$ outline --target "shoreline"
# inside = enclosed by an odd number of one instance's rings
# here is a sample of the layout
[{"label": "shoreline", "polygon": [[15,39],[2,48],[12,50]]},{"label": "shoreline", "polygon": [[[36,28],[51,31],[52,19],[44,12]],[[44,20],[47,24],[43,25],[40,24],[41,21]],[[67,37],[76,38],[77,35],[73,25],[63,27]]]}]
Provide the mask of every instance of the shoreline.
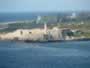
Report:
[{"label": "shoreline", "polygon": [[51,43],[64,42],[69,42],[78,41],[76,42],[83,41],[90,41],[90,38],[82,38],[84,39],[79,39],[67,40],[52,40],[40,41],[36,40],[38,41],[28,40],[0,40],[0,42],[2,41],[5,42],[3,41],[8,42],[18,42],[31,43]]},{"label": "shoreline", "polygon": [[80,39],[68,40],[53,40],[41,41],[36,41],[26,40],[23,42],[30,43],[48,43],[61,42],[66,42],[79,41],[90,41],[90,38],[83,38],[85,39]]}]

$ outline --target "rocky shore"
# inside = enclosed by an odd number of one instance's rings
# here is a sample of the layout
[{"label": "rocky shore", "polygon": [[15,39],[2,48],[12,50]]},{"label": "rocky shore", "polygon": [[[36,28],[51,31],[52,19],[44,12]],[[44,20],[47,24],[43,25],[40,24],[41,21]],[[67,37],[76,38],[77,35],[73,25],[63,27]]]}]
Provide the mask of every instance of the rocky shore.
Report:
[{"label": "rocky shore", "polygon": [[60,29],[56,27],[55,27],[51,29],[47,29],[46,27],[43,29],[38,28],[34,29],[19,29],[15,31],[7,33],[1,34],[0,35],[0,40],[15,41],[31,42],[41,42],[39,43],[48,42],[55,42],[70,41],[86,41],[90,40],[90,38],[80,37],[75,37],[70,34],[72,34],[72,30],[68,29],[63,28],[65,29]]}]

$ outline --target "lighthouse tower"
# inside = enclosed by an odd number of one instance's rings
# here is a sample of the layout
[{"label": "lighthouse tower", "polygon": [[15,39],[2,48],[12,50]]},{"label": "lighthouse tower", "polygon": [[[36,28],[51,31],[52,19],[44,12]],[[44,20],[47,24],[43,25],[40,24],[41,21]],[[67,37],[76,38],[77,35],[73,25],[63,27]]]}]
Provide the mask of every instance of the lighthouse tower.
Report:
[{"label": "lighthouse tower", "polygon": [[47,25],[48,24],[44,23],[44,31],[46,35],[47,33],[47,28],[48,30],[47,26]]}]

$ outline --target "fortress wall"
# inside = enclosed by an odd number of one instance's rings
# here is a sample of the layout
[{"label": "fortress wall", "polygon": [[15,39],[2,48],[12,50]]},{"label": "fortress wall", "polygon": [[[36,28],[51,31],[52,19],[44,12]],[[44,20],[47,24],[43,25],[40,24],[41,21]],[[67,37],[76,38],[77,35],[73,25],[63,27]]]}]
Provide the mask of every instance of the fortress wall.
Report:
[{"label": "fortress wall", "polygon": [[62,34],[62,30],[56,27],[52,29],[47,29],[47,31],[46,33],[44,29],[37,29],[39,28],[35,29],[19,29],[15,31],[9,33],[3,34],[5,35],[0,35],[0,38],[4,40],[9,39],[7,40],[12,40],[16,39],[21,40],[33,40],[34,41],[39,40],[43,41],[44,40],[64,40],[64,38]]}]

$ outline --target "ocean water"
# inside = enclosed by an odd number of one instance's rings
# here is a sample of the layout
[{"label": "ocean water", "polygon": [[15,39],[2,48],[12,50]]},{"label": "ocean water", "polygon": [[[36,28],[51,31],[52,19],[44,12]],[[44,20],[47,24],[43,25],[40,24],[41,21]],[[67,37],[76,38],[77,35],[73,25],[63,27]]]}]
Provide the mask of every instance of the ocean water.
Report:
[{"label": "ocean water", "polygon": [[36,19],[37,18],[37,14],[31,13],[0,13],[0,22],[2,23],[3,22],[7,22],[18,21],[22,21],[27,20]]},{"label": "ocean water", "polygon": [[17,42],[1,41],[0,44],[0,68],[90,68],[90,41],[77,41],[67,42],[47,43],[31,43]]},{"label": "ocean water", "polygon": [[5,22],[19,21],[29,20],[36,19],[38,15],[39,16],[49,16],[47,15],[51,16],[56,15],[59,13],[52,12],[48,13],[50,12],[27,12],[23,13],[25,12],[21,13],[17,12],[19,13],[0,13],[0,23]]}]

